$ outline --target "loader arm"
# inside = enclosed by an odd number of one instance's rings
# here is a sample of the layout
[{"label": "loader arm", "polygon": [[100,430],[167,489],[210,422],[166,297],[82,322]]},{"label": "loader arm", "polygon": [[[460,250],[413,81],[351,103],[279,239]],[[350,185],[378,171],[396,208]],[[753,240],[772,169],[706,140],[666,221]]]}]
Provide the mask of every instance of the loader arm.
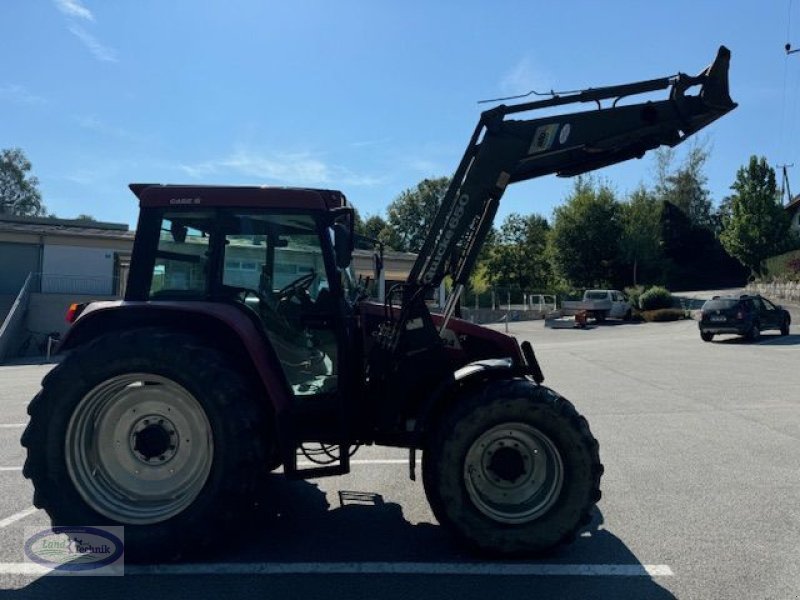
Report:
[{"label": "loader arm", "polygon": [[[553,173],[564,177],[580,174],[634,158],[640,158],[648,151],[664,145],[673,147],[737,106],[729,97],[728,74],[730,51],[721,46],[714,62],[700,74],[694,77],[683,74],[629,84],[585,90],[579,93],[510,106],[501,105],[483,112],[406,282],[403,297],[404,304],[413,303],[421,297],[421,288],[438,286],[446,273],[452,275],[454,287],[445,310],[444,328],[472,271],[505,189],[509,184]],[[527,120],[507,120],[508,115],[576,103],[596,103],[598,109]],[[618,101],[625,97],[669,89],[668,99],[619,106]],[[686,90],[698,86],[698,95],[687,95]],[[602,107],[601,100],[612,100],[611,106]]]}]

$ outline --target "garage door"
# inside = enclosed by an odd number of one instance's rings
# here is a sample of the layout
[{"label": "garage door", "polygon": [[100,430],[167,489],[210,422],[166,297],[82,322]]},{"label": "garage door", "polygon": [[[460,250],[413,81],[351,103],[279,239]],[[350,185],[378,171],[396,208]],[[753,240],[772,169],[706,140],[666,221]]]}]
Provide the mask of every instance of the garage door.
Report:
[{"label": "garage door", "polygon": [[32,244],[23,244],[0,242],[0,295],[15,294],[19,292],[28,274],[39,270],[39,246]]}]

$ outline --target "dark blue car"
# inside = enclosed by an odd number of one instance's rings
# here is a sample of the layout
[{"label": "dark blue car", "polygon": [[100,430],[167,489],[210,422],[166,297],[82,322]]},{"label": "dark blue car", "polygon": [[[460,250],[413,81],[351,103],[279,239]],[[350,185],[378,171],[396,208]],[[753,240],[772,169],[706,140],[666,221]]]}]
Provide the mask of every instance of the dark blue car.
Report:
[{"label": "dark blue car", "polygon": [[710,342],[716,334],[737,334],[745,337],[750,340],[757,340],[763,330],[779,330],[781,335],[788,335],[791,321],[789,312],[759,295],[742,295],[740,296],[716,296],[704,304],[702,308],[702,314],[699,324],[700,334],[703,341]]}]

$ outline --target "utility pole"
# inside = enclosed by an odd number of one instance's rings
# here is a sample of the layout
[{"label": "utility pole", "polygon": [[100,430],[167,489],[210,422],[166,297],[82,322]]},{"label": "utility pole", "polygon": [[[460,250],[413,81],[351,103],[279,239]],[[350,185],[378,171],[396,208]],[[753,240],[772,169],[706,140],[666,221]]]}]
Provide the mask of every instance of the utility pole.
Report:
[{"label": "utility pole", "polygon": [[786,193],[787,199],[786,205],[787,204],[791,203],[792,199],[789,183],[788,173],[787,169],[794,166],[793,162],[792,164],[786,164],[778,165],[776,166],[782,170],[782,177],[780,193],[781,193],[781,203],[783,204],[784,193]]}]

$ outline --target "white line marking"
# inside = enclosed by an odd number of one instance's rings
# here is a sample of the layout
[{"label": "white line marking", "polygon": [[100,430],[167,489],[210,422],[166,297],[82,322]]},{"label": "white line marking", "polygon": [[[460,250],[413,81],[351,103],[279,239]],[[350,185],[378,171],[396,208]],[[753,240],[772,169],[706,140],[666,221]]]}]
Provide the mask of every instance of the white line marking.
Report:
[{"label": "white line marking", "polygon": [[[548,564],[464,563],[364,562],[337,563],[237,563],[154,565],[137,565],[125,566],[125,575],[162,575],[169,576],[192,575],[365,575],[397,574],[402,575],[470,575],[503,576],[582,576],[662,577],[675,575],[668,565],[618,564]],[[47,575],[51,569],[32,563],[0,563],[0,575]]]},{"label": "white line marking", "polygon": [[22,428],[26,427],[27,423],[15,423],[11,424],[0,424],[0,429]]},{"label": "white line marking", "polygon": [[4,528],[38,511],[38,509],[34,507],[29,507],[29,508],[14,514],[1,520],[0,521],[0,528]]},{"label": "white line marking", "polygon": [[7,471],[20,471],[24,468],[21,466],[11,466],[9,467],[0,467],[0,472]]}]

